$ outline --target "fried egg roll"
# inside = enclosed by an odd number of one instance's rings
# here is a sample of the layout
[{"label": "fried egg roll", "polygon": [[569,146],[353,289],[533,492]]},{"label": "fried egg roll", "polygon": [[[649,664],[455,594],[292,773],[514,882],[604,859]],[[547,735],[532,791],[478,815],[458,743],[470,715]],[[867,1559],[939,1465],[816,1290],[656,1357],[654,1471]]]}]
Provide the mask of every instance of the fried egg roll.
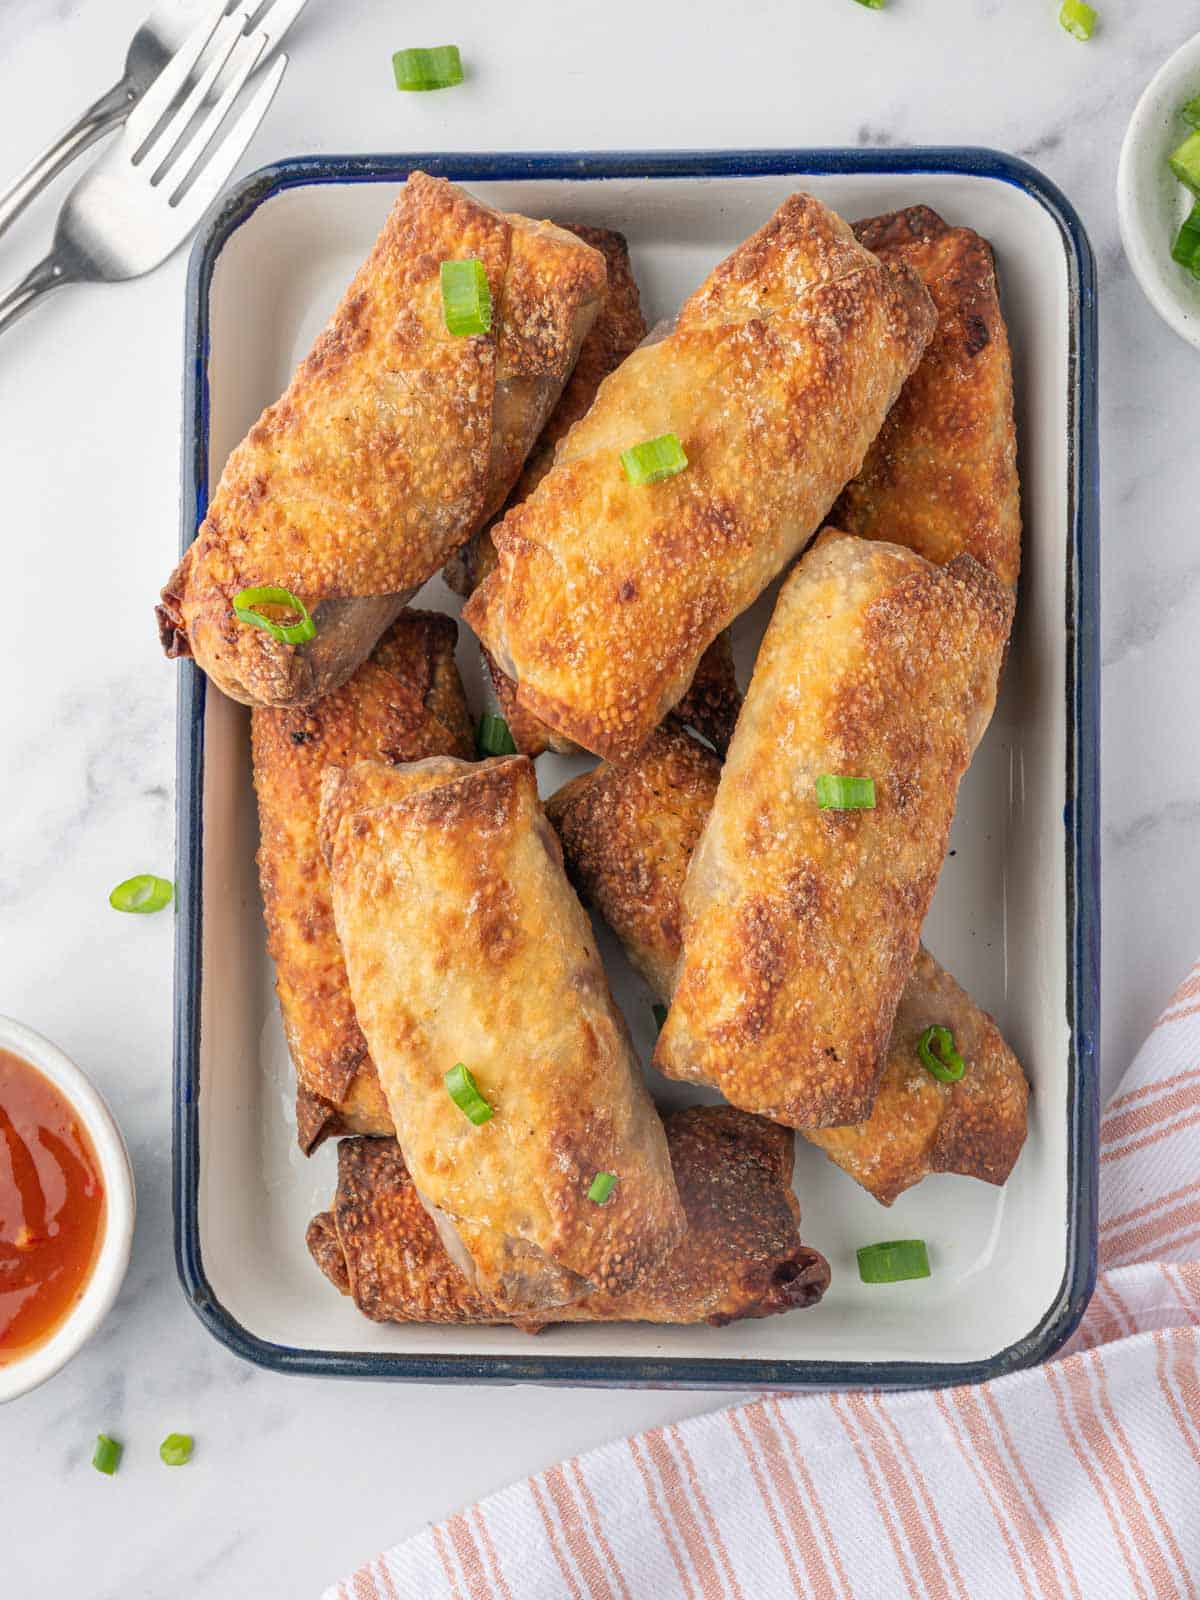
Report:
[{"label": "fried egg roll", "polygon": [[456,624],[447,615],[404,610],[351,680],[322,700],[304,708],[255,708],[252,714],[253,775],[259,810],[261,842],[257,857],[270,951],[287,1044],[298,1077],[297,1121],[300,1146],[307,1154],[332,1133],[391,1134],[392,1122],[366,1042],[357,1023],[333,919],[328,873],[318,844],[321,775],[326,765],[347,766],[364,757],[399,763],[434,755],[471,756],[475,748],[470,719],[455,661]]},{"label": "fried egg roll", "polygon": [[672,711],[668,720],[677,726],[691,728],[714,747],[723,758],[732,739],[743,698],[737,680],[730,634],[726,631],[718,635],[702,655],[688,690]]},{"label": "fried egg roll", "polygon": [[[596,1293],[632,1290],[677,1244],[685,1227],[663,1133],[605,978],[588,919],[566,879],[558,840],[541,810],[531,761],[516,756],[475,764],[440,758],[401,768],[369,762],[325,771],[321,838],[330,873],[335,920],[358,1020],[383,1084],[406,1165],[452,1259],[477,1291],[510,1313],[536,1312]],[[461,1063],[484,1103],[469,1119],[446,1080]],[[603,1205],[588,1197],[599,1174],[616,1178]]]},{"label": "fried egg roll", "polygon": [[546,813],[560,837],[568,875],[585,903],[597,909],[616,934],[630,962],[662,1003],[669,1001],[682,946],[681,894],[688,864],[711,811],[720,779],[721,763],[714,753],[682,730],[667,723],[657,729],[632,761],[619,765],[603,763],[563,785],[546,803]]},{"label": "fried egg roll", "polygon": [[[601,302],[605,277],[603,256],[551,224],[496,212],[442,179],[412,173],[377,242],[283,397],[266,411],[229,458],[196,539],[163,592],[158,614],[167,655],[192,655],[224,693],[251,704],[303,704],[337,688],[363,660],[408,597],[503,503],[562,389]],[[454,336],[447,328],[441,288],[441,264],[466,257],[483,263],[491,296],[491,327],[485,335]],[[315,638],[293,645],[237,620],[231,602],[240,591],[255,586],[281,586],[306,604],[316,625]]]},{"label": "fried egg roll", "polygon": [[[885,1068],[870,1117],[859,1125],[805,1131],[804,1136],[885,1206],[931,1173],[957,1173],[1000,1186],[1007,1181],[1026,1139],[1029,1089],[1020,1064],[993,1021],[922,946],[904,989],[892,1028]],[[925,1068],[918,1051],[918,1041],[931,1025],[949,1028],[966,1069],[957,1083],[942,1082]]]},{"label": "fried egg roll", "polygon": [[[861,1122],[870,1114],[895,1014],[946,850],[960,779],[994,708],[998,672],[1013,613],[1013,594],[967,555],[939,568],[909,550],[827,530],[781,587],[708,820],[690,863],[683,896],[683,948],[669,1012],[653,1058],[665,1075],[713,1087],[732,1103],[801,1129]],[[825,809],[818,801],[819,777],[870,779],[874,790],[871,809]]]},{"label": "fried egg roll", "polygon": [[[1026,1136],[1028,1089],[1020,1064],[994,1023],[922,946],[906,982],[888,1042],[886,1064],[869,1118],[853,1126],[800,1131],[885,1206],[930,1172],[949,1172],[1002,1185],[1011,1173]],[[713,806],[721,770],[713,754],[683,733],[665,727],[657,731],[632,763],[619,767],[603,764],[566,784],[547,802],[546,811],[559,833],[569,877],[615,931],[630,961],[666,1005],[681,950],[681,896],[691,854]],[[939,1082],[921,1062],[916,1043],[931,1024],[949,1028],[967,1068],[958,1083]]]},{"label": "fried egg roll", "polygon": [[[846,482],[857,473],[873,438],[933,332],[936,311],[916,272],[903,265],[888,269],[856,242],[847,224],[809,196],[797,194],[718,267],[684,305],[670,331],[635,350],[603,385],[591,409],[560,443],[550,473],[493,531],[499,564],[474,593],[462,613],[502,669],[517,682],[519,703],[561,733],[610,760],[630,758],[685,692],[705,648],[803,547]],[[653,484],[633,484],[620,464],[622,451],[667,434],[676,435],[687,457],[686,469]]]},{"label": "fried egg roll", "polygon": [[[497,520],[512,506],[524,500],[549,471],[558,442],[589,409],[602,382],[641,341],[646,331],[638,288],[631,269],[627,244],[620,232],[565,223],[561,225],[604,255],[607,275],[605,296],[597,316],[584,340],[575,367]],[[515,682],[501,671],[483,646],[480,651],[498,703],[519,752],[535,757],[549,750],[566,755],[578,749],[574,741],[558,734],[517,702]],[[452,557],[443,574],[449,586],[466,599],[497,563],[491,522]]]},{"label": "fried egg roll", "polygon": [[[580,225],[562,224],[605,257],[608,283],[603,305],[582,346],[576,366],[498,519],[529,496],[550,470],[558,442],[589,409],[603,380],[635,349],[646,333],[637,285],[632,273],[626,241],[620,233]],[[728,636],[721,633],[701,658],[692,685],[676,709],[677,718],[692,725],[722,751],[728,747],[740,702]],[[557,732],[518,702],[516,683],[500,669],[487,650],[481,647],[481,654],[501,712],[520,752],[535,757],[549,750],[568,755],[579,748],[575,741]],[[497,557],[490,523],[453,556],[442,574],[449,586],[466,599],[495,567]]]},{"label": "fried egg roll", "polygon": [[939,565],[966,551],[1007,585],[1015,587],[1020,568],[1021,520],[1010,349],[998,293],[993,252],[988,242],[968,228],[951,228],[929,207],[918,206],[854,224],[857,239],[888,265],[904,263],[918,272],[938,311],[937,328],[921,360],[886,419],[857,477],[843,492],[830,520],[845,531],[910,547]]},{"label": "fried egg roll", "polygon": [[666,1139],[688,1227],[681,1243],[634,1289],[619,1295],[598,1291],[536,1319],[508,1317],[473,1287],[451,1261],[416,1193],[397,1145],[391,1141],[344,1140],[339,1146],[338,1183],[332,1210],[314,1217],[306,1234],[309,1249],[322,1272],[370,1318],[376,1321],[487,1324],[511,1321],[533,1333],[546,1323],[635,1321],[716,1326],[815,1305],[829,1285],[829,1266],[820,1253],[800,1241],[800,1212],[792,1189],[793,1137],[789,1130],[726,1107],[692,1107],[665,1118]]},{"label": "fried egg roll", "polygon": [[[635,349],[647,333],[638,287],[633,275],[626,239],[617,231],[564,222],[559,226],[602,254],[606,269],[606,284],[599,310],[581,345],[577,361],[516,482],[497,518],[529,496],[551,467],[557,444],[590,408],[602,381]],[[449,587],[466,599],[496,565],[496,553],[489,522],[451,557],[442,574]]]},{"label": "fried egg roll", "polygon": [[[692,683],[665,723],[693,727],[723,755],[733,735],[742,698],[737,681],[729,633],[725,630],[707,647],[698,664]],[[548,750],[561,754],[573,754],[580,748],[574,741],[556,732],[520,704],[515,682],[500,671],[486,650],[480,650],[498,703],[519,751],[534,758]]]}]

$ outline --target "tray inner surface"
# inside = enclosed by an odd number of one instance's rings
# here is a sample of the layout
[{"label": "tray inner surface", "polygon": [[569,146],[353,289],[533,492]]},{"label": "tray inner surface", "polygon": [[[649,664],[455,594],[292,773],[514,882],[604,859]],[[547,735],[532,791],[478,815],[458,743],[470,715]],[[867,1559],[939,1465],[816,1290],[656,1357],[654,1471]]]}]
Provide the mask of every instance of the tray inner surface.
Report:
[{"label": "tray inner surface", "polygon": [[[1015,360],[1026,539],[1018,618],[996,717],[964,783],[949,857],[925,934],[930,948],[995,1016],[1034,1082],[1029,1142],[1005,1191],[957,1177],[932,1177],[886,1211],[800,1139],[796,1169],[806,1237],[829,1256],[835,1281],[819,1309],[726,1328],[577,1327],[544,1333],[534,1344],[516,1331],[381,1326],[366,1321],[321,1278],[303,1246],[306,1220],[329,1203],[335,1171],[333,1144],[308,1162],[296,1151],[291,1108],[293,1085],[266,958],[254,860],[258,829],[249,772],[248,713],[211,691],[206,698],[199,1209],[203,1267],[223,1307],[257,1338],[302,1350],[486,1355],[690,1357],[871,1361],[959,1361],[986,1358],[1030,1333],[1058,1295],[1066,1259],[1067,1170],[1066,667],[1069,301],[1063,242],[1049,214],[1015,186],[961,174],[472,183],[482,197],[507,209],[616,227],[626,233],[650,322],[667,313],[794,188],[806,187],[852,219],[922,201],[983,233],[995,244]],[[216,265],[210,300],[211,474],[289,377],[373,240],[397,187],[382,183],[308,185],[276,194],[230,237]],[[929,1240],[935,1275],[926,1282],[869,1289],[857,1280],[854,1247],[874,1240],[917,1235]],[[648,994],[601,929],[612,984],[645,1060],[655,1033]],[[774,591],[737,625],[736,646],[744,688]],[[482,703],[475,643],[465,630],[458,654],[475,711]],[[544,794],[588,763],[544,756],[537,765]],[[456,612],[457,600],[435,579],[417,602]],[[688,1092],[653,1076],[652,1090],[664,1104],[678,1103]]]}]

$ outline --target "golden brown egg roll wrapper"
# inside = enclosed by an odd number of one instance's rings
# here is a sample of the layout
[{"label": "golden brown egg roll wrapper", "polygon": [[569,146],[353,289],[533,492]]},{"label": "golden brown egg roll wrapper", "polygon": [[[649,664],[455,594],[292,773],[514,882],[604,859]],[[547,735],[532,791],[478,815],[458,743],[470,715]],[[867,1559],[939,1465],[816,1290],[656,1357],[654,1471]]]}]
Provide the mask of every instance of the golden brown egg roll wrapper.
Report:
[{"label": "golden brown egg roll wrapper", "polygon": [[574,741],[557,733],[540,719],[518,703],[515,682],[500,670],[488,652],[481,645],[480,656],[494,695],[499,712],[506,722],[518,752],[534,758],[548,751],[564,755],[576,753],[579,748]]},{"label": "golden brown egg roll wrapper", "polygon": [[[664,723],[693,727],[723,755],[732,737],[743,697],[737,683],[729,632],[720,633],[703,653],[688,691]],[[563,755],[579,751],[575,742],[555,732],[520,704],[515,682],[500,671],[486,650],[481,652],[499,706],[519,751],[534,758],[549,749]]]},{"label": "golden brown egg roll wrapper", "polygon": [[730,634],[725,630],[705,649],[688,690],[667,719],[667,723],[692,729],[708,741],[723,759],[731,742],[742,703],[742,695],[737,681]]},{"label": "golden brown egg roll wrapper", "polygon": [[[558,443],[591,406],[602,381],[637,347],[647,332],[624,235],[611,230],[563,222],[559,226],[602,254],[606,268],[606,284],[601,306],[579,350],[578,360],[496,521],[512,506],[527,498],[550,469]],[[453,555],[442,573],[449,587],[466,599],[495,566],[497,560],[489,522]]]},{"label": "golden brown egg roll wrapper", "polygon": [[[653,1058],[665,1075],[713,1087],[732,1103],[801,1129],[862,1122],[871,1111],[891,1027],[946,850],[960,779],[994,708],[998,672],[1012,617],[1013,595],[967,555],[939,568],[908,550],[827,530],[785,581],[763,642],[711,813],[691,861],[683,895],[683,947],[670,1010]],[[821,810],[815,784],[823,773],[874,779],[876,804],[871,810]]]},{"label": "golden brown egg roll wrapper", "polygon": [[[561,390],[603,297],[605,263],[597,252],[553,225],[496,212],[444,180],[416,172],[410,176],[372,251],[282,398],[268,408],[229,458],[195,541],[163,592],[159,626],[168,655],[191,654],[225,693],[251,704],[303,704],[339,686],[364,659],[406,599],[503,503]],[[456,337],[445,326],[440,280],[442,261],[479,259],[487,272],[494,312],[489,335]],[[307,603],[318,629],[312,641],[291,646],[237,620],[230,602],[243,588],[280,585]]]},{"label": "golden brown egg roll wrapper", "polygon": [[859,240],[886,264],[904,263],[917,271],[938,309],[938,325],[928,348],[886,419],[857,477],[844,490],[830,520],[845,531],[908,546],[940,565],[965,551],[1008,585],[1016,586],[1020,566],[1021,520],[1010,348],[998,293],[993,252],[988,242],[968,228],[951,228],[929,207],[919,206],[854,224]]},{"label": "golden brown egg roll wrapper", "polygon": [[253,774],[259,809],[261,839],[258,860],[268,939],[285,1033],[298,1080],[297,1120],[300,1146],[308,1153],[333,1132],[391,1134],[392,1120],[355,1014],[333,919],[328,873],[318,843],[321,775],[326,765],[347,766],[364,757],[396,762],[436,755],[470,756],[475,751],[471,723],[455,661],[456,624],[446,615],[404,610],[351,680],[322,700],[304,708],[254,708],[252,715]]},{"label": "golden brown egg roll wrapper", "polygon": [[[927,292],[910,267],[887,268],[857,243],[845,222],[807,195],[788,199],[764,227],[732,253],[685,303],[671,331],[637,349],[604,384],[590,410],[559,445],[553,467],[532,494],[493,530],[500,563],[469,599],[463,613],[503,671],[516,679],[520,703],[559,732],[609,759],[628,759],[685,692],[705,648],[802,548],[863,457],[933,331],[935,312]],[[677,434],[689,459],[687,469],[656,485],[632,485],[619,464],[623,449],[667,433]]]},{"label": "golden brown egg roll wrapper", "polygon": [[311,1155],[327,1138],[350,1134],[384,1137],[394,1134],[392,1118],[374,1064],[365,1052],[346,1090],[339,1101],[330,1101],[298,1084],[295,1105],[297,1143],[304,1154]]},{"label": "golden brown egg roll wrapper", "polygon": [[[530,760],[513,757],[476,764],[438,758],[400,769],[369,762],[325,772],[321,835],[332,883],[334,914],[358,1021],[378,1070],[409,1171],[453,1259],[480,1292],[510,1312],[537,1312],[599,1290],[615,1294],[633,1288],[677,1243],[685,1227],[662,1131],[603,972],[588,919],[566,879],[558,842],[542,811]],[[449,1095],[444,1077],[459,1061],[468,1067],[494,1116],[476,1127]],[[611,1199],[601,1207],[587,1198],[594,1177],[603,1171],[618,1178]]]},{"label": "golden brown egg roll wrapper", "polygon": [[[886,1206],[930,1173],[958,1173],[998,1185],[1006,1182],[1018,1158],[1027,1133],[1029,1087],[1018,1061],[1004,1040],[993,1018],[980,1008],[924,948],[920,949],[902,995],[891,1033],[885,1070],[870,1118],[860,1125],[806,1131],[804,1136]],[[949,1028],[967,1068],[955,1084],[935,1078],[922,1063],[916,1045],[927,1028],[934,1024]]]},{"label": "golden brown egg roll wrapper", "polygon": [[[632,273],[626,241],[620,233],[568,223],[561,225],[604,254],[608,282],[603,305],[582,346],[576,366],[498,519],[529,496],[551,468],[558,443],[589,409],[603,380],[638,346],[646,332],[637,285]],[[677,718],[692,725],[723,752],[729,744],[740,703],[728,634],[723,633],[705,650],[690,688],[676,709]],[[480,649],[499,706],[519,751],[534,758],[548,750],[568,755],[579,748],[575,741],[555,731],[519,703],[516,683],[501,670],[486,649]],[[466,598],[497,565],[492,532],[493,523],[474,536],[448,563],[443,574],[449,586]]]},{"label": "golden brown egg roll wrapper", "polygon": [[[885,1205],[931,1172],[950,1172],[1001,1185],[1007,1180],[1026,1136],[1028,1088],[1020,1064],[992,1020],[921,947],[905,985],[889,1039],[886,1061],[870,1117],[854,1126],[800,1132]],[[602,914],[657,998],[667,1004],[681,949],[681,896],[691,854],[713,806],[721,768],[713,754],[685,734],[665,727],[657,731],[633,762],[617,768],[605,763],[565,785],[547,803],[546,810],[560,835],[568,872],[584,899]],[[949,1027],[968,1068],[957,1084],[940,1083],[921,1064],[915,1043],[931,1023]]]},{"label": "golden brown egg roll wrapper", "polygon": [[[693,1107],[665,1118],[666,1139],[688,1226],[682,1241],[636,1288],[620,1296],[596,1292],[541,1319],[519,1319],[530,1332],[549,1322],[638,1322],[721,1325],[814,1305],[829,1285],[829,1266],[820,1253],[800,1241],[800,1212],[792,1189],[793,1137],[789,1130],[726,1107]],[[308,1248],[324,1273],[366,1315],[376,1321],[489,1324],[511,1321],[473,1287],[451,1262],[412,1184],[397,1145],[391,1141],[346,1140],[340,1144],[338,1184],[332,1210],[314,1217],[308,1229]]]},{"label": "golden brown egg roll wrapper", "polygon": [[[444,574],[447,584],[466,599],[496,565],[497,557],[491,529],[510,507],[526,499],[552,466],[556,445],[591,406],[601,383],[642,340],[647,330],[624,236],[609,230],[566,223],[561,225],[604,255],[607,272],[604,302],[580,349],[578,361],[499,516],[477,534],[448,562]],[[500,670],[486,649],[480,651],[501,712],[520,752],[534,758],[548,750],[567,755],[579,749],[573,740],[559,734],[518,703],[515,682]]]},{"label": "golden brown egg roll wrapper", "polygon": [[616,934],[628,958],[659,1000],[668,1003],[682,947],[681,893],[688,865],[712,808],[720,779],[721,763],[717,756],[681,729],[667,724],[657,729],[632,761],[618,765],[603,763],[565,784],[546,801],[546,812],[560,838],[568,874],[585,903],[596,908]]}]

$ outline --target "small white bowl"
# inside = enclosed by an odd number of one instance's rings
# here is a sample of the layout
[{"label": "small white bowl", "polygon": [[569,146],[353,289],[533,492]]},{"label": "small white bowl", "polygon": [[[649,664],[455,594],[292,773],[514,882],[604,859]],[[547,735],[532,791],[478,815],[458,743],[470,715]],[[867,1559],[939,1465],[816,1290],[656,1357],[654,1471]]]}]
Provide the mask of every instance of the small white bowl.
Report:
[{"label": "small white bowl", "polygon": [[1142,289],[1156,312],[1182,337],[1200,349],[1200,283],[1171,258],[1171,248],[1178,230],[1190,211],[1192,196],[1170,171],[1166,157],[1191,131],[1178,115],[1182,105],[1200,93],[1200,33],[1177,50],[1148,85],[1133,114],[1122,146],[1117,185],[1118,216],[1124,249]]},{"label": "small white bowl", "polygon": [[0,1047],[24,1058],[58,1088],[78,1114],[92,1142],[106,1194],[104,1230],[99,1252],[80,1301],[47,1340],[18,1360],[0,1366],[0,1402],[13,1399],[35,1388],[62,1368],[79,1350],[104,1320],[113,1305],[127,1269],[134,1230],[135,1196],[132,1168],[122,1134],[105,1101],[78,1066],[46,1038],[11,1018],[0,1017]]}]

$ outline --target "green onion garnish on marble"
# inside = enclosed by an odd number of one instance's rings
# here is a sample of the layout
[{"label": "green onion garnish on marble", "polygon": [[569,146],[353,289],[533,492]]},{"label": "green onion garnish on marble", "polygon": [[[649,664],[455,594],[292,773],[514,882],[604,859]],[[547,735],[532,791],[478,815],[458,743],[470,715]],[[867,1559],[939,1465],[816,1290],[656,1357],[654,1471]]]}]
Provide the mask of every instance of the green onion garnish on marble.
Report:
[{"label": "green onion garnish on marble", "polygon": [[174,889],[171,880],[149,874],[140,874],[123,881],[110,892],[109,902],[113,909],[126,913],[146,914],[156,912],[166,907],[173,898]]},{"label": "green onion garnish on marble", "polygon": [[407,48],[394,53],[392,59],[396,89],[407,92],[421,92],[442,89],[458,85],[465,81],[459,49],[455,44],[429,48]]}]

